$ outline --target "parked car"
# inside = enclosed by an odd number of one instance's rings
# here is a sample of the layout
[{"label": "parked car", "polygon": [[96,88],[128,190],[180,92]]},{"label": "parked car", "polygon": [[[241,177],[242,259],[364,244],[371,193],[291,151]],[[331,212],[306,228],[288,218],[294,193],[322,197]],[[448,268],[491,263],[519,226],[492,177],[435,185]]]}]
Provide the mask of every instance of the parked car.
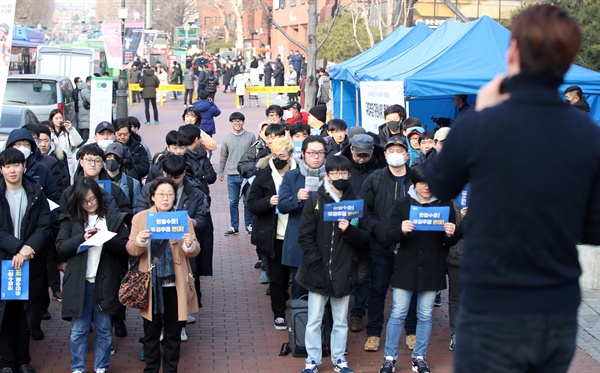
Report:
[{"label": "parked car", "polygon": [[41,120],[48,120],[50,112],[55,109],[59,109],[63,114],[65,119],[75,123],[75,104],[72,97],[73,85],[69,77],[49,75],[27,74],[8,75],[3,102],[3,105],[8,105],[26,107],[30,109]]},{"label": "parked car", "polygon": [[17,128],[20,128],[27,124],[32,124],[39,125],[39,121],[36,115],[28,108],[20,106],[2,105],[2,113],[0,119],[0,150],[4,149],[6,141],[11,131]]}]

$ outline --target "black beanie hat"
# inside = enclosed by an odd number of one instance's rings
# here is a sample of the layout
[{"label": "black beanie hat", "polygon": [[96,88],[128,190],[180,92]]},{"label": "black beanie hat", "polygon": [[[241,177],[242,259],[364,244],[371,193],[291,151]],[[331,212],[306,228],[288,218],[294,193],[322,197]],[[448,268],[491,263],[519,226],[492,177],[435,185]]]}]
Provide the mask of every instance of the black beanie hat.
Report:
[{"label": "black beanie hat", "polygon": [[325,104],[320,104],[313,107],[309,110],[309,113],[315,117],[315,118],[324,123],[326,122],[326,115],[327,109]]}]

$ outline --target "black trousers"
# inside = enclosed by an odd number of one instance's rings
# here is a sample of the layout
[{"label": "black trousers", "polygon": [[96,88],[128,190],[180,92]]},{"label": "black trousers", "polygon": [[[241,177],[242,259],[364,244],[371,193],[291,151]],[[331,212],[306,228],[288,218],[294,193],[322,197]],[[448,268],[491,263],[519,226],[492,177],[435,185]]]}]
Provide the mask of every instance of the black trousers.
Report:
[{"label": "black trousers", "polygon": [[153,112],[155,121],[158,121],[158,111],[157,109],[156,98],[154,97],[150,98],[144,98],[146,122],[150,122],[150,116],[149,105],[152,104]]},{"label": "black trousers", "polygon": [[185,325],[185,321],[178,321],[178,312],[177,293],[175,287],[163,287],[164,311],[164,315],[153,314],[153,322],[144,319],[144,354],[146,366],[144,370],[145,373],[157,373],[160,371],[161,361],[160,335],[162,330],[164,330],[164,337],[162,345],[162,364],[164,373],[176,373],[180,355],[180,336],[181,330]]},{"label": "black trousers", "polygon": [[25,310],[25,301],[5,301],[5,306],[0,333],[0,368],[10,368],[14,369],[19,367],[24,364],[30,364],[31,360],[29,352],[29,348],[30,336],[27,319],[27,314]]},{"label": "black trousers", "polygon": [[461,290],[461,284],[459,276],[460,271],[460,267],[448,265],[447,268],[449,283],[448,309],[449,311],[449,324],[452,334],[456,334],[456,326],[460,309],[459,297]]},{"label": "black trousers", "polygon": [[274,247],[275,251],[275,258],[264,258],[267,262],[266,268],[269,278],[271,306],[274,317],[274,319],[280,317],[285,318],[286,304],[288,296],[288,286],[290,270],[290,267],[282,264],[282,254],[283,240],[277,240],[276,238]]},{"label": "black trousers", "polygon": [[[186,89],[184,95],[184,104],[187,104],[192,105],[193,97],[193,89]],[[188,99],[189,96],[189,101]]]}]

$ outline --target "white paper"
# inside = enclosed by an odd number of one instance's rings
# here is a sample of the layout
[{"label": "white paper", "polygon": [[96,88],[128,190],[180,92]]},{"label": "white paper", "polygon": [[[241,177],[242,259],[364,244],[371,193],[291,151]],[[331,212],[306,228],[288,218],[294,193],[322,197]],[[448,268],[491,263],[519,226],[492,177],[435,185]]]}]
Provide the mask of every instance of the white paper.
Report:
[{"label": "white paper", "polygon": [[115,236],[117,233],[106,230],[100,230],[83,243],[80,246],[76,252],[79,253],[87,250],[95,246],[100,246]]},{"label": "white paper", "polygon": [[59,205],[52,201],[53,200],[48,199],[47,200],[49,207],[50,211],[52,211],[59,207]]},{"label": "white paper", "polygon": [[314,176],[306,176],[305,179],[305,189],[308,189],[310,192],[314,192],[318,191],[319,185],[319,178]]}]

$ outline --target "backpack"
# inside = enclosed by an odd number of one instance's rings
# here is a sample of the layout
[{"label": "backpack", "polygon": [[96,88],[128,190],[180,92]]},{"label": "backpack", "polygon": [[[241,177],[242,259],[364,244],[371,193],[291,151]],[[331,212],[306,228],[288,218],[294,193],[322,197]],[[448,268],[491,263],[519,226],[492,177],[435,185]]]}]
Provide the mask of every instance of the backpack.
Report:
[{"label": "backpack", "polygon": [[[306,327],[308,320],[308,293],[297,299],[292,299],[290,306],[291,325],[289,329],[289,342],[282,344],[281,350],[279,356],[287,356],[290,352],[295,357],[308,357],[305,344],[305,337]],[[329,300],[325,307],[321,328],[322,352],[322,357],[330,356],[330,342],[333,323],[331,307]]]}]

